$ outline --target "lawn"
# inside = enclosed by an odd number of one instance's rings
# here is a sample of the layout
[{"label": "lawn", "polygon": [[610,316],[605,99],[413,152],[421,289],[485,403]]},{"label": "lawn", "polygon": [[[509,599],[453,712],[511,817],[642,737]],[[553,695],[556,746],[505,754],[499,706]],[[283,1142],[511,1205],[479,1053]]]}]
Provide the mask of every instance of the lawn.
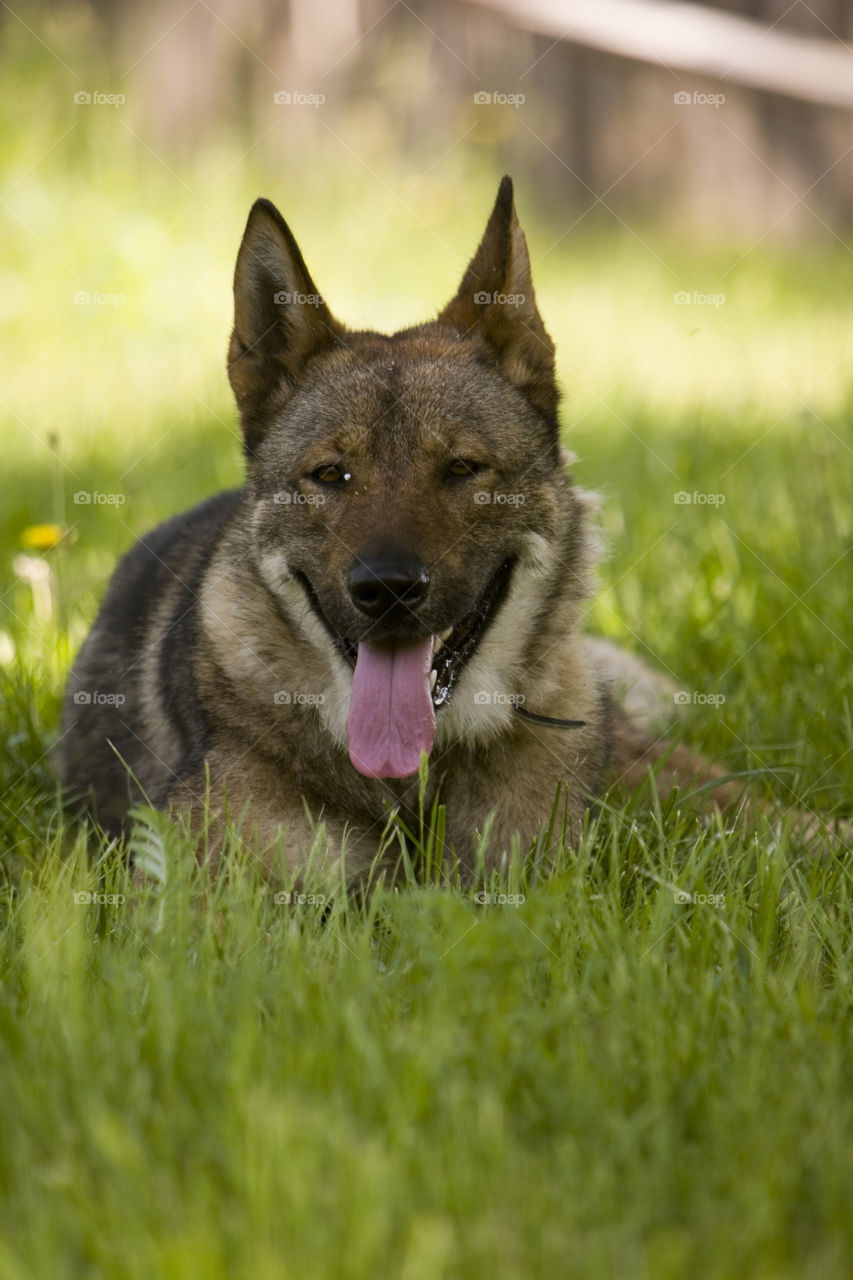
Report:
[{"label": "lawn", "polygon": [[[727,827],[687,802],[609,804],[549,873],[515,864],[485,883],[458,884],[451,865],[418,870],[429,822],[410,845],[403,883],[356,902],[316,867],[299,897],[265,884],[237,841],[212,885],[180,831],[142,811],[132,843],[148,877],[134,883],[122,851],[62,814],[49,764],[64,680],[118,555],[150,525],[240,477],[240,453],[223,365],[232,263],[251,198],[262,191],[282,205],[323,293],[346,321],[386,326],[418,321],[448,297],[481,231],[498,173],[433,171],[413,195],[404,174],[391,194],[329,158],[292,194],[251,156],[229,173],[222,154],[205,154],[174,176],[125,138],[120,119],[81,120],[66,154],[28,172],[17,135],[4,134],[6,282],[2,295],[0,549],[0,1278],[89,1278],[545,1278],[847,1280],[853,1269],[853,938],[851,857],[842,836],[805,843],[784,824]],[[688,700],[685,736],[780,803],[808,805],[831,820],[851,813],[851,369],[850,254],[843,248],[688,248],[655,235],[584,227],[562,240],[522,183],[516,200],[529,237],[542,310],[559,346],[565,433],[579,484],[601,490],[608,551],[587,623],[672,674]],[[84,490],[110,500],[74,503]],[[80,291],[114,300],[74,302]]]}]

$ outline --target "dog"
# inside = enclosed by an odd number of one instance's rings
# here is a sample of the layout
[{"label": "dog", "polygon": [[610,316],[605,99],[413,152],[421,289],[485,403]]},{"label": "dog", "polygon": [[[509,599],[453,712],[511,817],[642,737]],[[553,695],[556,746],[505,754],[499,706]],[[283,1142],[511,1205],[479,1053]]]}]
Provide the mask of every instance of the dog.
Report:
[{"label": "dog", "polygon": [[[234,819],[271,866],[275,849],[297,871],[322,824],[329,858],[346,855],[346,875],[356,880],[374,863],[390,811],[409,823],[439,800],[445,807],[444,842],[468,872],[487,832],[486,866],[498,865],[512,848],[528,849],[558,806],[563,837],[575,840],[586,813],[614,781],[635,788],[658,762],[658,788],[721,777],[713,765],[656,737],[646,713],[634,717],[615,691],[633,686],[633,702],[667,692],[653,673],[606,644],[584,639],[579,626],[598,550],[594,497],[574,485],[560,442],[554,348],[536,304],[527,245],[515,211],[511,180],[503,178],[481,242],[453,298],[433,321],[389,335],[350,330],[336,319],[313,283],[292,233],[273,204],[259,198],[251,210],[236,263],[228,372],[240,415],[247,468],[244,487],[216,495],[144,536],[121,561],[69,678],[59,753],[59,775],[69,795],[86,799],[106,832],[119,834],[139,801],[186,815],[196,832]],[[716,802],[731,804],[738,794],[721,782]]]}]

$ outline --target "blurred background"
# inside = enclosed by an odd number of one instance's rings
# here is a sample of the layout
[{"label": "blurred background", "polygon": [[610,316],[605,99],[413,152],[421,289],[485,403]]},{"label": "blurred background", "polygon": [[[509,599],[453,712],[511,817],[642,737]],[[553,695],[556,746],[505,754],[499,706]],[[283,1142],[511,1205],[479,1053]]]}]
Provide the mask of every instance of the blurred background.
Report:
[{"label": "blurred background", "polygon": [[[344,322],[386,329],[426,320],[448,299],[480,237],[502,172],[513,175],[541,309],[557,344],[567,442],[578,455],[578,480],[605,490],[604,523],[613,554],[593,623],[672,666],[677,652],[714,663],[736,685],[746,644],[807,589],[813,612],[830,587],[849,600],[842,554],[852,545],[849,501],[853,188],[853,7],[848,0],[732,0],[700,4],[652,0],[189,0],[13,0],[0,6],[0,414],[5,451],[0,501],[4,619],[0,619],[0,663],[25,652],[42,672],[50,661],[57,690],[117,556],[147,526],[241,476],[240,445],[223,363],[230,324],[232,266],[252,199],[266,194],[290,222],[319,289]],[[698,486],[726,503],[680,511],[672,495]],[[653,618],[644,603],[651,591],[664,602]],[[766,596],[754,584],[767,563]],[[798,652],[793,634],[779,660]],[[808,565],[804,543],[821,547]]]},{"label": "blurred background", "polygon": [[[736,0],[712,5],[643,0],[157,0],[141,7],[122,0],[54,0],[0,7],[2,102],[0,165],[2,375],[8,427],[25,451],[51,433],[68,450],[68,417],[91,444],[122,425],[122,445],[150,430],[150,416],[177,410],[193,421],[199,402],[231,419],[221,362],[229,322],[231,265],[250,203],[261,192],[279,204],[301,242],[317,282],[347,321],[380,326],[418,321],[443,303],[477,241],[501,172],[510,171],[575,417],[595,408],[614,380],[640,404],[699,405],[706,395],[737,413],[746,394],[783,412],[795,397],[831,404],[847,368],[826,372],[852,336],[846,297],[853,188],[853,8],[846,0]],[[815,285],[824,286],[820,313],[812,309]]]},{"label": "blurred background", "polygon": [[200,404],[232,420],[222,369],[233,259],[251,199],[265,193],[282,208],[331,304],[352,324],[399,325],[426,317],[447,297],[476,243],[502,172],[512,173],[546,315],[557,338],[572,417],[593,411],[614,382],[640,407],[700,406],[707,396],[736,415],[751,395],[776,410],[833,404],[849,367],[829,367],[847,349],[853,326],[846,301],[853,202],[853,9],[845,0],[735,0],[715,5],[646,0],[180,0],[55,0],[0,8],[2,99],[0,166],[2,375],[8,426],[25,452],[52,435],[59,458],[83,440],[130,446],[163,411],[194,421]]}]

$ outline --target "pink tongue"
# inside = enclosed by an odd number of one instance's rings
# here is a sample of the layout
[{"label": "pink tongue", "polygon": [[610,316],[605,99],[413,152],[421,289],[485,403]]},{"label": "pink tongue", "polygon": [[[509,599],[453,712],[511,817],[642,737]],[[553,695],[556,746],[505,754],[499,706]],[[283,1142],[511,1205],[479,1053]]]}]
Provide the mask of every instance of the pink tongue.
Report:
[{"label": "pink tongue", "polygon": [[430,688],[430,675],[433,653],[433,636],[420,640],[387,645],[359,642],[347,727],[350,759],[355,768],[365,776],[383,778],[405,777],[418,772],[421,752],[430,753],[435,735],[435,717]]}]

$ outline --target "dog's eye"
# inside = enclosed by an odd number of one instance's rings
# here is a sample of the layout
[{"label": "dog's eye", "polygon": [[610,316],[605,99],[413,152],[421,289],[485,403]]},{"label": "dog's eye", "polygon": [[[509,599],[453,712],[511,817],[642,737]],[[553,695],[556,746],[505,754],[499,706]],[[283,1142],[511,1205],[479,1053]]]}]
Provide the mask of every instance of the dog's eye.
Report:
[{"label": "dog's eye", "polygon": [[457,458],[452,460],[448,467],[447,473],[449,477],[462,478],[475,475],[482,469],[482,465],[476,461],[462,458]]},{"label": "dog's eye", "polygon": [[324,464],[314,470],[311,474],[311,479],[323,484],[333,485],[347,483],[351,478],[351,474],[340,464]]}]

